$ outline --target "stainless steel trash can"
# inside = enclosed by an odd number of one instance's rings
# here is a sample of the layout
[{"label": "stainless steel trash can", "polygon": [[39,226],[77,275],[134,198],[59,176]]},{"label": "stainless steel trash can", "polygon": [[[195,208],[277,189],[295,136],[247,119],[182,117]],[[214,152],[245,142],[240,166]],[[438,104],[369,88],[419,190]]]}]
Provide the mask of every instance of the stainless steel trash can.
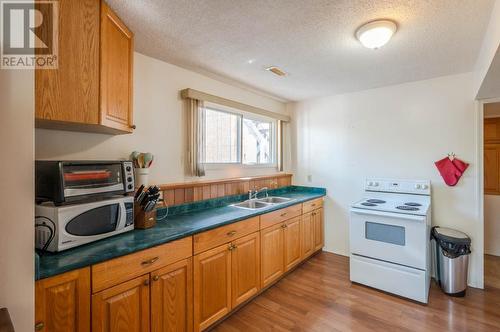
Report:
[{"label": "stainless steel trash can", "polygon": [[434,227],[432,230],[432,237],[435,242],[436,264],[436,279],[442,290],[448,295],[460,297],[465,296],[467,286],[468,266],[471,244],[471,240],[466,234],[459,231],[448,228]]}]

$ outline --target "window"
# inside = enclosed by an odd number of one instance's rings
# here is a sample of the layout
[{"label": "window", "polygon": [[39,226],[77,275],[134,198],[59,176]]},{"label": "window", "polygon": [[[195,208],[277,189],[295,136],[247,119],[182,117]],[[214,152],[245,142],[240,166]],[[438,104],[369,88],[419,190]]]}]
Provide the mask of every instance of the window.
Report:
[{"label": "window", "polygon": [[223,164],[272,165],[276,164],[276,121],[271,119],[258,116],[242,114],[230,112],[213,108],[205,108],[205,164]]},{"label": "window", "polygon": [[205,163],[236,163],[240,162],[240,139],[241,117],[235,114],[228,113],[205,108]]}]

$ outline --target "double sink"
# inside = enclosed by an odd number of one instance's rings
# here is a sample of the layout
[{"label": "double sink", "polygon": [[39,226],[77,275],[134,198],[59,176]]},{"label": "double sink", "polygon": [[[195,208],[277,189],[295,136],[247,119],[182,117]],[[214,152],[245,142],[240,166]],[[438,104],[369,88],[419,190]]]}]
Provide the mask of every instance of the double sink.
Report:
[{"label": "double sink", "polygon": [[292,200],[291,198],[280,197],[274,196],[271,196],[260,199],[252,199],[244,201],[243,202],[230,205],[231,206],[243,209],[254,210],[265,208],[270,206],[282,204],[288,202]]}]

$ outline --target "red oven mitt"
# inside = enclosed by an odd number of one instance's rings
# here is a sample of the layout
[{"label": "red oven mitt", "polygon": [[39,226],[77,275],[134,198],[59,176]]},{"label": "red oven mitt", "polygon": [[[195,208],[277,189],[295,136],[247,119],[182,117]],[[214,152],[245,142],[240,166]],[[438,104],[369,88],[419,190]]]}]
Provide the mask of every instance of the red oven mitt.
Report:
[{"label": "red oven mitt", "polygon": [[461,175],[461,173],[458,169],[448,157],[446,157],[436,162],[435,163],[435,164],[439,171],[445,182],[448,186],[455,186],[458,182],[459,179]]},{"label": "red oven mitt", "polygon": [[459,171],[460,171],[461,175],[464,173],[467,168],[468,168],[469,164],[462,161],[460,159],[454,158],[452,161],[452,162]]},{"label": "red oven mitt", "polygon": [[445,182],[449,186],[455,186],[458,182],[463,173],[469,165],[466,163],[456,158],[452,160],[448,157],[446,157],[434,163],[439,171]]}]

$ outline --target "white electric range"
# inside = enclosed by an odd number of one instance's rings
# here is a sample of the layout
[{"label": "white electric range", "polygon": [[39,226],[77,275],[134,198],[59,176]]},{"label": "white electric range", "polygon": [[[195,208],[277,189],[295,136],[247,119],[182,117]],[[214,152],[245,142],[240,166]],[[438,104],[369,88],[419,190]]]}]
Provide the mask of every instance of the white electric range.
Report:
[{"label": "white electric range", "polygon": [[350,213],[350,280],[359,283],[420,302],[427,303],[430,281],[430,240],[431,214],[431,188],[430,181],[418,180],[366,179],[364,198],[351,206]]}]

